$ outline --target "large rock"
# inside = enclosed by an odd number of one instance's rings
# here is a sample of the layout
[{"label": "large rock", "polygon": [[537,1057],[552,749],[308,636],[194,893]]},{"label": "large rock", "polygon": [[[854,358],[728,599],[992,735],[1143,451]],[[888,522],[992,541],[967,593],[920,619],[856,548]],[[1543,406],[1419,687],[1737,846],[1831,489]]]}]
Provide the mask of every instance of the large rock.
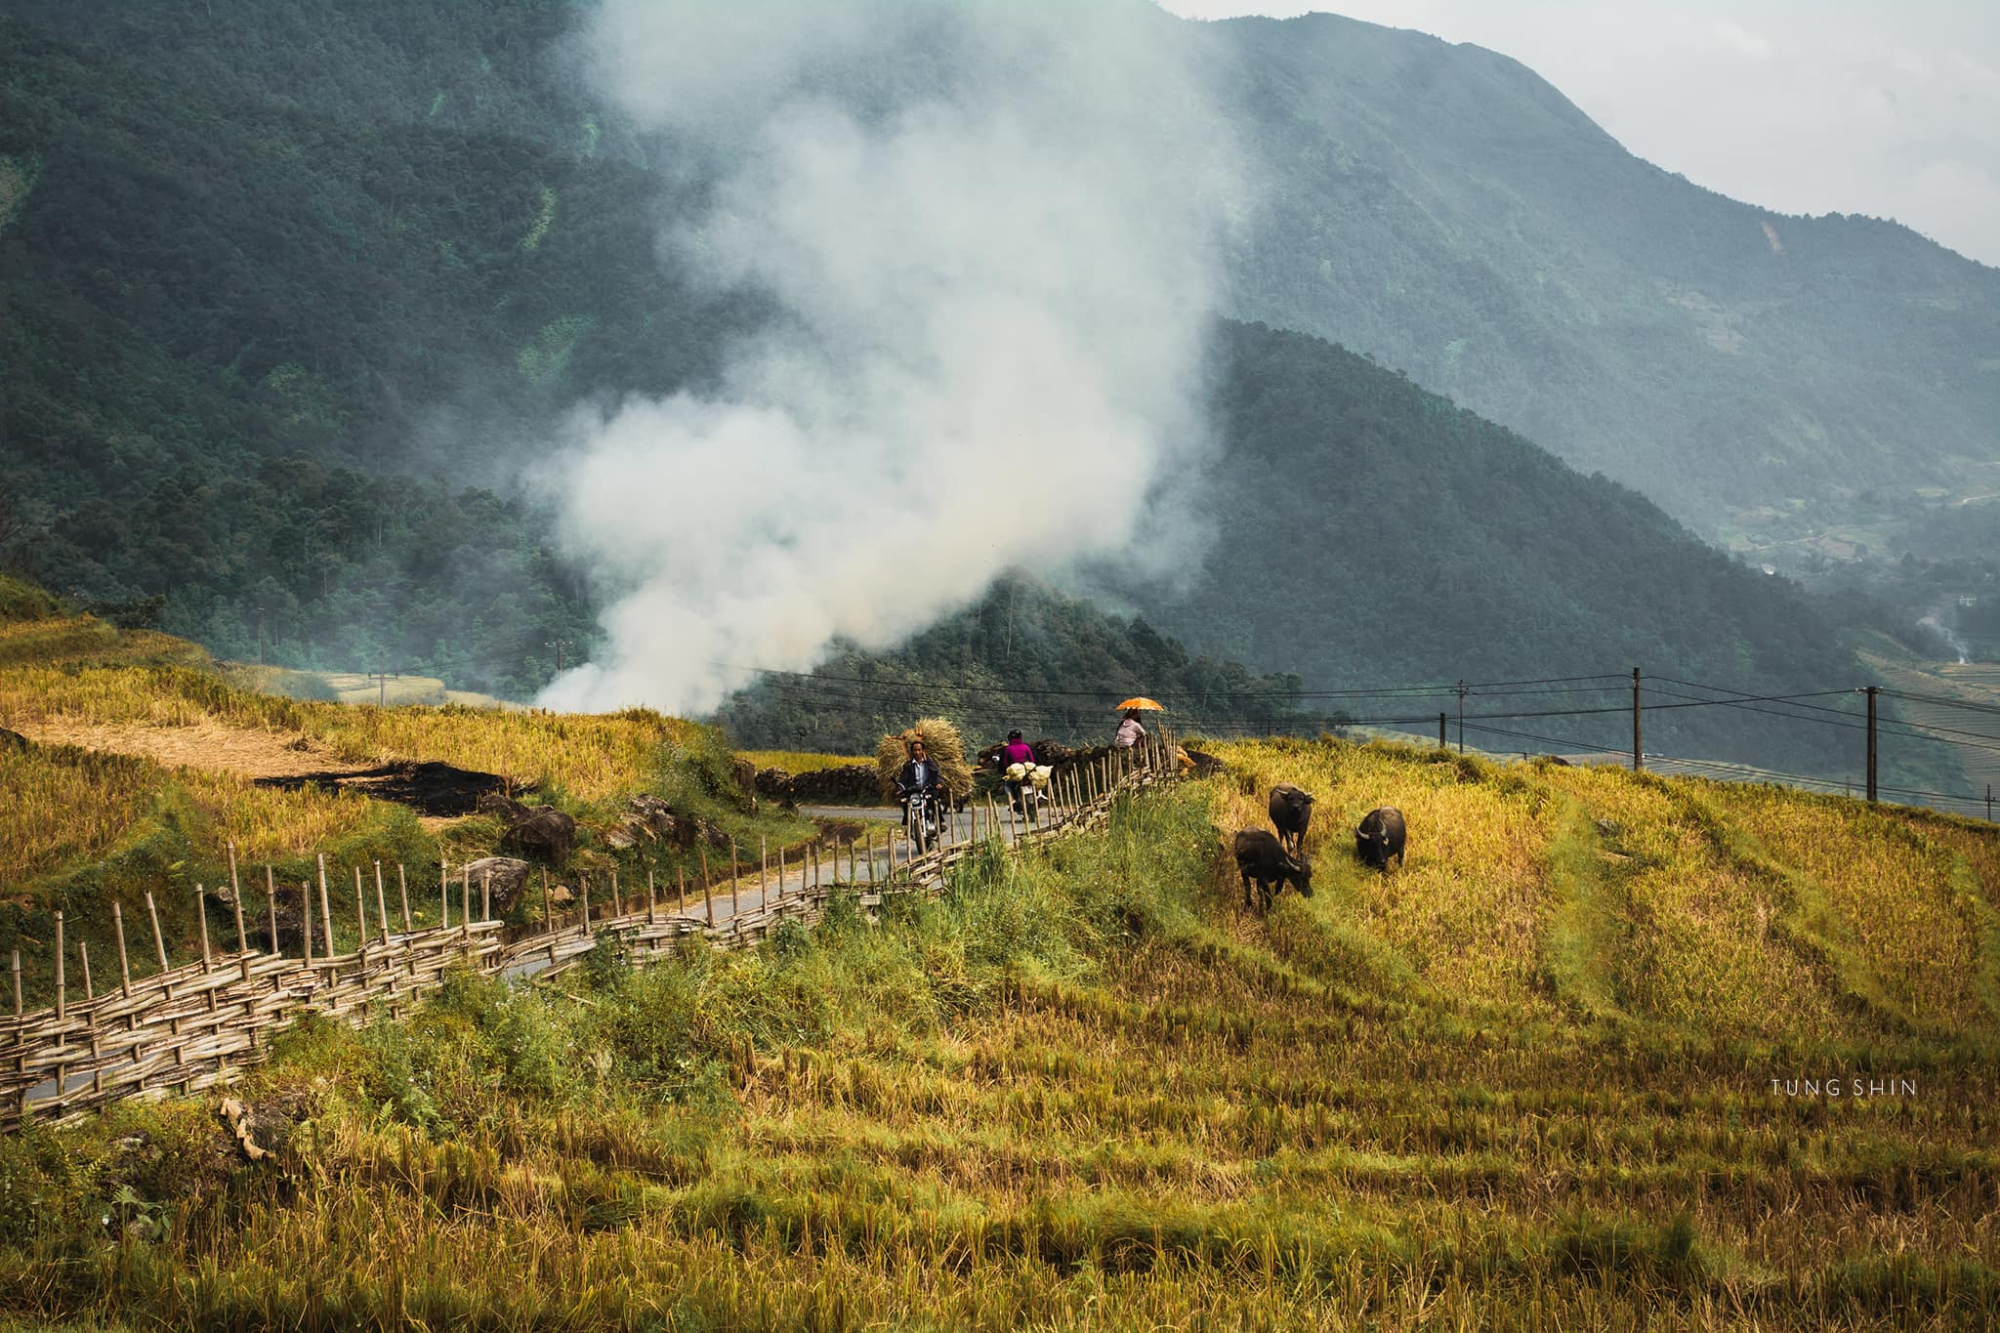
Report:
[{"label": "large rock", "polygon": [[562,811],[546,806],[527,806],[498,794],[490,794],[481,798],[478,805],[479,812],[497,814],[507,822],[507,828],[501,839],[502,846],[514,851],[538,857],[557,864],[566,859],[574,843],[576,826],[574,819]]},{"label": "large rock", "polygon": [[660,840],[677,845],[687,845],[697,834],[687,818],[677,814],[665,800],[650,794],[642,793],[629,799],[625,810],[618,815],[616,824],[605,833],[605,840],[613,847],[621,850],[635,847],[642,842]]},{"label": "large rock", "polygon": [[11,730],[0,728],[0,752],[15,751],[24,752],[31,748],[32,744],[27,738]]},{"label": "large rock", "polygon": [[496,914],[504,914],[520,900],[526,888],[530,867],[527,861],[506,857],[487,857],[468,863],[460,873],[469,878],[475,900],[484,893],[486,880],[490,876],[491,907]]}]

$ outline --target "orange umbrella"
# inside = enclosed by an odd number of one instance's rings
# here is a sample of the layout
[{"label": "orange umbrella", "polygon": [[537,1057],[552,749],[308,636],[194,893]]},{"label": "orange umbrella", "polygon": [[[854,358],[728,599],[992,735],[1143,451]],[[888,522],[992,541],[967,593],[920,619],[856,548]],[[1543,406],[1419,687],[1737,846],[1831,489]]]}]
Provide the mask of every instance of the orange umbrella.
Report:
[{"label": "orange umbrella", "polygon": [[1141,710],[1166,711],[1163,705],[1154,700],[1144,697],[1135,697],[1115,705],[1115,711]]}]

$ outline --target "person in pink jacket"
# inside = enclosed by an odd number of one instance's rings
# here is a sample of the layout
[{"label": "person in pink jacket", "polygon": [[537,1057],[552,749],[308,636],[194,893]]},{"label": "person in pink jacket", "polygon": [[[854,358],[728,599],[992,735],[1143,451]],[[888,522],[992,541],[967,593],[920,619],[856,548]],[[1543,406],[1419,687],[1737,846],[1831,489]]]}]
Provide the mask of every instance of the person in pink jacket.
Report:
[{"label": "person in pink jacket", "polygon": [[[1004,773],[1007,769],[1016,764],[1032,767],[1036,761],[1033,750],[1022,738],[1022,732],[1017,729],[1009,732],[1007,741],[1000,756],[999,765]],[[1008,792],[1010,802],[1017,811],[1022,811],[1023,782],[1007,780],[1003,784]]]}]

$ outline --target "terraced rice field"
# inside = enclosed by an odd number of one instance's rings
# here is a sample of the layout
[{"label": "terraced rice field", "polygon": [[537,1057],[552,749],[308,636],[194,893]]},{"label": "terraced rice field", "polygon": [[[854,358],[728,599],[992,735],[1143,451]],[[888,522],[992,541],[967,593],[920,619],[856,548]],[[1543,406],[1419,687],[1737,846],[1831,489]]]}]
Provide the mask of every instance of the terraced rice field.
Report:
[{"label": "terraced rice field", "polygon": [[[633,972],[611,957],[552,994],[465,981],[411,1022],[359,1031],[306,1028],[243,1090],[279,1148],[268,1164],[243,1162],[206,1103],[127,1107],[77,1130],[0,1142],[0,1310],[75,1326],[623,1328],[1980,1328],[2000,1319],[2000,854],[1990,830],[1926,813],[1608,770],[1489,763],[1400,747],[1275,743],[1219,746],[1233,772],[1125,804],[1109,829],[1033,857],[978,860],[942,901],[895,901],[876,925],[851,912],[761,950]],[[1269,918],[1244,915],[1223,837],[1262,820],[1264,793],[1279,779],[1316,792],[1314,896],[1283,895]],[[1406,868],[1382,875],[1351,858],[1353,822],[1384,802],[1404,809],[1413,832]]]}]

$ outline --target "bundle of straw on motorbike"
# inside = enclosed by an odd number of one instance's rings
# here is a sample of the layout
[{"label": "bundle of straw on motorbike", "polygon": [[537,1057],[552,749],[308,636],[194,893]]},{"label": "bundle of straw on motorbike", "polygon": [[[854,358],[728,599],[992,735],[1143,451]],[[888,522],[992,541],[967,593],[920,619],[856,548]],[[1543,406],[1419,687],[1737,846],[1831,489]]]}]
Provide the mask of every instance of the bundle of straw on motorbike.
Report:
[{"label": "bundle of straw on motorbike", "polygon": [[894,800],[898,778],[909,758],[908,745],[912,740],[923,740],[929,760],[938,766],[941,781],[955,804],[965,801],[972,791],[973,774],[966,760],[963,742],[956,727],[945,718],[924,718],[904,731],[885,735],[877,747],[878,780],[882,797]]}]

